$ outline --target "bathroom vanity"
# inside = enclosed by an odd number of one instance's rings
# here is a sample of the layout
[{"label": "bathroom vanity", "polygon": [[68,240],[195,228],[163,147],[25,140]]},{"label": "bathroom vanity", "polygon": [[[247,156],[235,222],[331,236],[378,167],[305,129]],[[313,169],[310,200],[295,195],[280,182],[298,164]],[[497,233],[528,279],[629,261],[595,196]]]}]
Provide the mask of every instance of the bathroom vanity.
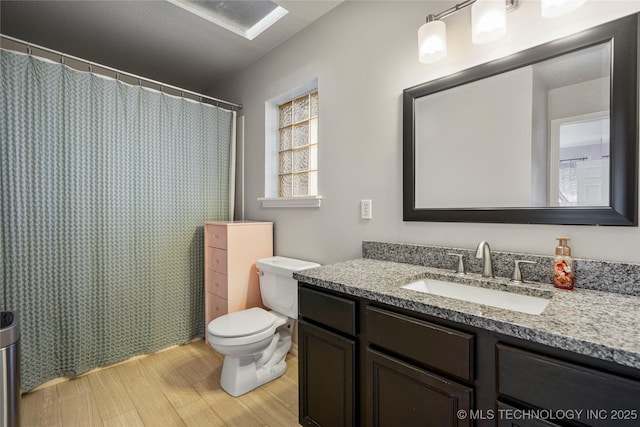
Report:
[{"label": "bathroom vanity", "polygon": [[[428,276],[452,281],[479,280],[473,275],[463,279],[442,269],[375,259],[358,259],[296,273],[294,277],[299,280],[299,336],[300,424],[308,426],[563,426],[569,425],[622,426],[640,425],[640,334],[637,329],[640,297],[590,290],[563,291],[546,284],[526,284],[518,292],[549,292],[550,302],[540,315],[528,314],[406,289],[400,286]],[[507,279],[489,279],[499,286],[510,286]]]}]

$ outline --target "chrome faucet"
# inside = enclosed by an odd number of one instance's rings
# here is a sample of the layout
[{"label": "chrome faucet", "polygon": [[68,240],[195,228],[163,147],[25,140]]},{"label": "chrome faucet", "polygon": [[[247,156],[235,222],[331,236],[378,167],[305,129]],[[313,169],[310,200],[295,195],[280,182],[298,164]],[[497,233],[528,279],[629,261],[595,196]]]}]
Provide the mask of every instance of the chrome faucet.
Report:
[{"label": "chrome faucet", "polygon": [[494,276],[492,267],[490,246],[487,241],[482,241],[478,244],[475,257],[478,259],[483,259],[483,268],[482,277],[489,277],[493,278]]}]

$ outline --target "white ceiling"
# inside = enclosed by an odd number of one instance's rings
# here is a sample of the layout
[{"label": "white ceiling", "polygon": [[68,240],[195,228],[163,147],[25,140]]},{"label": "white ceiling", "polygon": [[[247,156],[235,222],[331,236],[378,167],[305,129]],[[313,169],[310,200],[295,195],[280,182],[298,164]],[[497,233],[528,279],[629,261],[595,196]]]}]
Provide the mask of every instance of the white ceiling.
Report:
[{"label": "white ceiling", "polygon": [[163,0],[130,1],[104,1],[96,0],[74,1],[12,1],[0,0],[0,33],[108,66],[194,91],[204,93],[221,80],[246,67],[339,4],[343,0],[274,0],[290,12],[251,42]]}]

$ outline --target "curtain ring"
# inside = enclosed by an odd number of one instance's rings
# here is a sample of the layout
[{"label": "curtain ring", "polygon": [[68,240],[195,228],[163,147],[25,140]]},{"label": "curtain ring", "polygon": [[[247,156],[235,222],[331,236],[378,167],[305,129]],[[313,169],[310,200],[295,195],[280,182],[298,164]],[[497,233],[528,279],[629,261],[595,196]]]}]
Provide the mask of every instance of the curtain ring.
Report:
[{"label": "curtain ring", "polygon": [[93,72],[92,63],[90,63],[88,64],[89,72]]},{"label": "curtain ring", "polygon": [[60,58],[60,63],[63,64],[64,64],[64,55],[61,55]]},{"label": "curtain ring", "polygon": [[115,78],[118,82],[119,81],[120,73],[116,71]]},{"label": "curtain ring", "polygon": [[27,53],[30,55],[32,55],[32,49],[30,45],[27,45]]}]

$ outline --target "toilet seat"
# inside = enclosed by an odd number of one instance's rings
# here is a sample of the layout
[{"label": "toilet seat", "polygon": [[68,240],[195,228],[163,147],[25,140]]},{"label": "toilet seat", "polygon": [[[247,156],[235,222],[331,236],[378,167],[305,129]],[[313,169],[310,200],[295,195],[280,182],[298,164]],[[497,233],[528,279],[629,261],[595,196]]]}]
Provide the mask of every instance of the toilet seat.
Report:
[{"label": "toilet seat", "polygon": [[261,308],[255,307],[249,309],[231,313],[217,318],[210,322],[208,329],[210,333],[219,337],[223,337],[230,338],[251,335],[261,332],[272,326],[277,319],[275,315]]},{"label": "toilet seat", "polygon": [[267,311],[261,308],[255,307],[246,310],[230,313],[219,317],[211,321],[207,327],[208,341],[213,344],[232,346],[244,345],[254,343],[272,337],[278,327],[286,323],[287,317],[278,313]]}]

